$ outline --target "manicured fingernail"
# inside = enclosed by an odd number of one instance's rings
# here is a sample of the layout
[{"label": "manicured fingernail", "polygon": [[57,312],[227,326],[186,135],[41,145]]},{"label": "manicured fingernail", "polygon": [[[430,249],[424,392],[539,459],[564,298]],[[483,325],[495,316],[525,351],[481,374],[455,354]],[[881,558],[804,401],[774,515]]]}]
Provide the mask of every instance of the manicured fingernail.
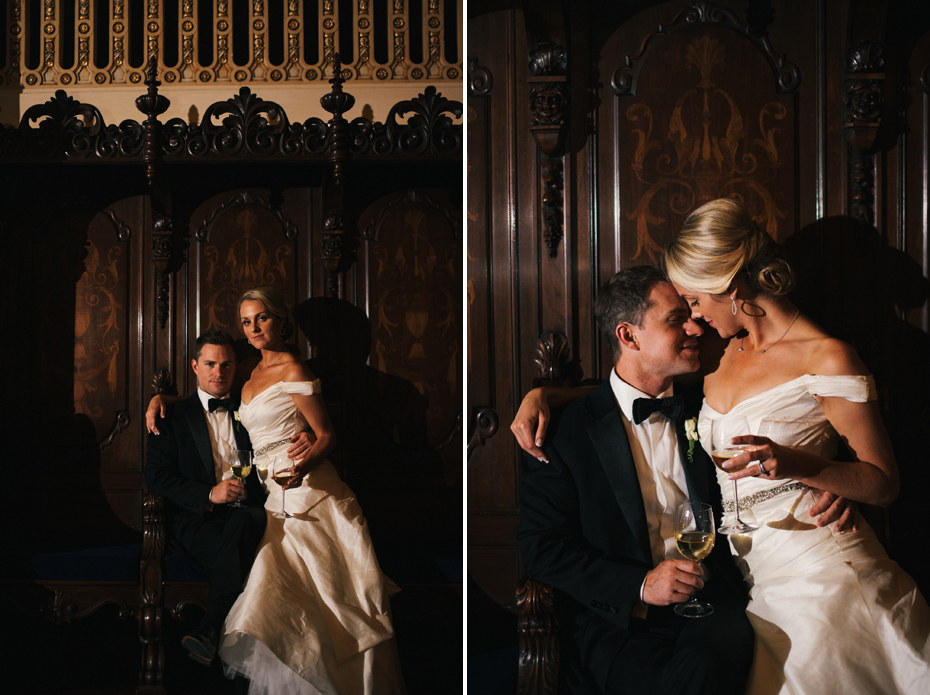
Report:
[{"label": "manicured fingernail", "polygon": [[544,443],[545,442],[541,439],[537,439],[535,443],[537,445],[535,446],[542,447]]},{"label": "manicured fingernail", "polygon": [[547,463],[548,465],[549,461],[547,458],[543,457],[538,457],[538,459],[540,462]]}]

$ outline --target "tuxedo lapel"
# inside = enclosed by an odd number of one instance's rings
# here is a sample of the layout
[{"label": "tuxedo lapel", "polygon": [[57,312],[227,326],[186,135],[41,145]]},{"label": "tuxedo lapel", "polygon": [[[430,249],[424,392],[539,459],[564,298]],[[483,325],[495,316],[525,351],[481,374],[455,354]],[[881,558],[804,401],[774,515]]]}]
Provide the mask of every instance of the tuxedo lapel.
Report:
[{"label": "tuxedo lapel", "polygon": [[206,418],[199,397],[196,393],[180,403],[184,408],[183,413],[184,419],[190,428],[193,439],[205,470],[212,481],[215,477],[213,454]]},{"label": "tuxedo lapel", "polygon": [[643,498],[630,446],[620,410],[608,379],[591,396],[591,405],[588,412],[594,420],[587,428],[588,433],[609,482],[612,491],[642,554],[641,560],[651,564],[652,560],[648,528]]}]

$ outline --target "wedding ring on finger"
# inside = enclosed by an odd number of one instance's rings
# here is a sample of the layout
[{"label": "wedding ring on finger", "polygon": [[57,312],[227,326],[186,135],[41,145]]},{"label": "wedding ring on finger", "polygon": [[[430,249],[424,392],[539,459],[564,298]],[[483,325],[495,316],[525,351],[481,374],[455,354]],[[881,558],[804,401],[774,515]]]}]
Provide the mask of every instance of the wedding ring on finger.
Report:
[{"label": "wedding ring on finger", "polygon": [[767,472],[762,461],[758,462],[759,471],[756,477],[763,476],[767,475]]}]

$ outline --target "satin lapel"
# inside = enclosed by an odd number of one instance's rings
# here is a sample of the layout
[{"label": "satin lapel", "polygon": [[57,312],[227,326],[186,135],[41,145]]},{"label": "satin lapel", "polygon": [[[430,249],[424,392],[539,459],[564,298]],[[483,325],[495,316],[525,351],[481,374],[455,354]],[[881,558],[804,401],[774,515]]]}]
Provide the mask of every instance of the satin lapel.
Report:
[{"label": "satin lapel", "polygon": [[597,392],[600,408],[594,409],[591,413],[596,419],[587,429],[592,442],[618,504],[640,549],[642,561],[651,564],[652,560],[647,521],[640,485],[626,431],[620,411],[608,382],[605,382],[610,401],[606,403],[601,392],[604,386]]},{"label": "satin lapel", "polygon": [[690,502],[709,503],[707,461],[703,450],[699,442],[694,442],[692,461],[688,460],[687,454],[689,446],[683,420],[675,423],[676,432],[680,457],[685,474]]},{"label": "satin lapel", "polygon": [[190,427],[193,438],[204,467],[210,479],[215,478],[215,473],[212,448],[205,415],[199,398],[196,393],[192,397],[179,404],[184,406],[184,418]]}]

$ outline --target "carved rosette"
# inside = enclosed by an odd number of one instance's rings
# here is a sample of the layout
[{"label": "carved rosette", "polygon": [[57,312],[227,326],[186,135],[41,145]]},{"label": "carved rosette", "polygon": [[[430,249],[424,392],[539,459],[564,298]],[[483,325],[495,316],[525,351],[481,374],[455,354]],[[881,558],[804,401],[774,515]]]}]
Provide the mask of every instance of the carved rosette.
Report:
[{"label": "carved rosette", "polygon": [[529,71],[530,75],[529,80],[530,91],[529,104],[532,124],[530,130],[539,149],[548,157],[555,157],[561,154],[568,128],[569,94],[567,79],[567,60],[565,47],[543,42],[530,52]]},{"label": "carved rosette", "polygon": [[883,51],[881,44],[867,41],[863,41],[847,49],[846,68],[847,73],[844,88],[844,134],[858,155],[865,155],[874,151],[876,140],[881,124],[881,115],[883,104],[883,92],[885,77]]},{"label": "carved rosette", "polygon": [[544,238],[550,259],[556,257],[558,247],[563,237],[563,189],[564,185],[562,160],[550,158],[542,155],[542,214],[544,225]]},{"label": "carved rosette", "polygon": [[570,378],[571,360],[571,349],[567,336],[559,332],[547,332],[541,336],[537,346],[537,357],[533,360],[537,366],[537,377],[546,380],[562,380]]},{"label": "carved rosette", "polygon": [[536,580],[527,579],[519,587],[516,594],[518,613],[518,641],[519,657],[517,694],[522,695],[538,694],[556,695],[558,690],[559,655],[558,644],[558,627],[554,612],[555,591],[552,587]]}]

